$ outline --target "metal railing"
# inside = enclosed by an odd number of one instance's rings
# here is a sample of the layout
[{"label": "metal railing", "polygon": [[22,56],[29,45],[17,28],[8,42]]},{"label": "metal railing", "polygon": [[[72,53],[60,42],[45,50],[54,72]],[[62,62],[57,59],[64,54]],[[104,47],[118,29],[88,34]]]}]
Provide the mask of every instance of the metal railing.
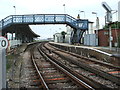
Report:
[{"label": "metal railing", "polygon": [[79,19],[79,20],[74,18],[71,16],[67,14],[31,14],[29,15],[12,15],[5,18],[0,21],[0,30],[3,28],[5,28],[13,24],[67,24],[76,29],[78,29],[87,30],[88,28],[88,22],[87,18],[85,21],[85,19],[83,20]]}]

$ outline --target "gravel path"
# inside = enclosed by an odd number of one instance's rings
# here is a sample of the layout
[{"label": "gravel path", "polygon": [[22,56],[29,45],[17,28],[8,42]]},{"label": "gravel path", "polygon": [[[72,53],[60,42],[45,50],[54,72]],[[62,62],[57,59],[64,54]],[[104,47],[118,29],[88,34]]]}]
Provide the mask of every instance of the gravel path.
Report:
[{"label": "gravel path", "polygon": [[23,45],[19,47],[14,50],[14,54],[8,54],[10,55],[14,58],[9,59],[8,57],[7,61],[11,60],[10,61],[13,63],[9,65],[11,65],[11,67],[7,72],[7,78],[8,88],[20,88],[20,85],[21,81],[20,83],[21,77],[20,79],[21,75],[21,71],[22,67],[21,69],[23,63],[23,59],[24,51],[27,46],[26,44]]}]

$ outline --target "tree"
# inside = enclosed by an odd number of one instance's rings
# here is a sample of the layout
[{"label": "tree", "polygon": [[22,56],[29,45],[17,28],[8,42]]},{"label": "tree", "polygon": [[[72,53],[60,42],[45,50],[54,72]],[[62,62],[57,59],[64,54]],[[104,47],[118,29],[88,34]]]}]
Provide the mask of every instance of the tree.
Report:
[{"label": "tree", "polygon": [[63,38],[63,44],[65,41],[65,35],[68,34],[64,31],[62,31],[61,34]]},{"label": "tree", "polygon": [[[120,29],[120,22],[114,22],[111,24],[111,28],[114,29]],[[109,28],[108,24],[104,26],[103,29],[108,29]]]}]

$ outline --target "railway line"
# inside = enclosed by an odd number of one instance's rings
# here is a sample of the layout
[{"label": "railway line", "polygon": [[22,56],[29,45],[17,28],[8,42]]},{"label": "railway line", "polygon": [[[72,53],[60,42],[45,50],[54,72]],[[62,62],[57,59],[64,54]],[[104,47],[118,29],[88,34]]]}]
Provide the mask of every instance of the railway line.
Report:
[{"label": "railway line", "polygon": [[63,89],[67,88],[74,89],[85,88],[94,90],[94,88],[90,86],[75,76],[73,75],[75,74],[71,74],[68,70],[66,70],[55,62],[46,56],[40,48],[35,47],[34,50],[35,48],[43,55],[41,56],[45,56],[43,57],[47,59],[38,60],[40,59],[36,58],[35,54],[32,51],[32,56],[31,58],[36,71],[38,73],[39,77],[42,87],[43,88],[48,89],[46,90],[52,89],[63,88]]},{"label": "railway line", "polygon": [[[55,47],[49,44],[48,45],[47,43],[46,48],[49,49],[53,50],[53,53],[55,50],[54,49],[58,50],[56,51],[60,51],[64,53],[64,52],[74,57],[76,57],[77,60],[81,62],[89,65],[94,68],[98,68],[98,69],[113,75],[115,75],[112,77],[117,76],[115,77],[120,78],[120,73],[119,75],[120,71],[120,67],[118,66],[113,65],[109,63],[103,62],[99,60],[91,58],[86,57],[73,53],[62,50]],[[60,54],[56,52],[55,52],[55,53]],[[53,48],[50,48],[51,47]],[[81,59],[78,59],[79,58]],[[115,72],[117,73],[114,73]]]},{"label": "railway line", "polygon": [[[36,43],[31,44],[29,48],[30,50],[30,56],[31,58],[30,63],[31,61],[30,70],[32,71],[29,71],[31,75],[30,86],[30,87],[35,88],[40,88],[49,90],[50,89],[75,89],[84,88],[92,90],[99,88],[104,88],[102,89],[109,88],[118,88],[120,87],[119,80],[119,73],[118,75],[114,75],[110,73],[107,72],[110,70],[106,71],[101,69],[101,68],[106,69],[110,69],[115,71],[117,70],[118,72],[119,68],[120,67],[117,67],[110,65],[106,63],[103,63],[93,59],[89,60],[91,58],[88,58],[72,53],[59,49],[53,46],[48,43],[44,42],[45,43]],[[100,67],[96,67],[98,64],[99,66]],[[93,65],[97,65],[95,66]],[[112,81],[113,80],[115,81]]]},{"label": "railway line", "polygon": [[[90,59],[90,61],[87,60],[89,59],[88,57],[86,61],[86,57],[82,57],[82,58],[79,56],[75,54],[68,52],[61,50],[63,51],[54,48],[54,49],[50,47],[48,47],[50,46],[46,44],[46,48],[50,51],[50,49],[52,53],[53,52],[57,55],[61,57],[61,58],[65,60],[63,61],[62,62],[67,65],[68,63],[68,67],[70,64],[70,68],[75,70],[76,71],[80,73],[84,73],[84,71],[85,70],[86,70],[90,72],[86,72],[90,74],[88,74],[85,76],[92,78],[90,77],[98,78],[99,75],[101,79],[102,76],[102,79],[101,80],[97,79],[95,80],[101,83],[102,80],[102,84],[107,85],[109,87],[117,87],[118,84],[118,88],[120,84],[118,83],[120,82],[119,73],[116,75],[112,75],[112,73],[105,72],[104,69],[106,69],[114,71],[118,71],[120,70],[119,67],[116,67],[112,65],[106,63],[100,62],[95,62],[98,60],[94,60],[94,63],[92,59],[92,63]],[[94,64],[95,66],[99,65],[99,68],[93,67],[91,67],[91,63],[92,65]],[[81,69],[77,67],[82,67],[80,68],[85,69],[82,71],[78,69]],[[72,65],[73,63],[73,67]]]}]

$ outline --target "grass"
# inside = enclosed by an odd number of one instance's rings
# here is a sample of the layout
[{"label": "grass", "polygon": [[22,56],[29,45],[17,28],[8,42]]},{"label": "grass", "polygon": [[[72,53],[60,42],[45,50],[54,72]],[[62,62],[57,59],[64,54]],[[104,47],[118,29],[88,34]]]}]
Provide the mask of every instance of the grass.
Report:
[{"label": "grass", "polygon": [[7,59],[6,64],[6,68],[7,72],[11,67],[13,62],[14,55],[10,55],[6,56],[6,61]]}]

